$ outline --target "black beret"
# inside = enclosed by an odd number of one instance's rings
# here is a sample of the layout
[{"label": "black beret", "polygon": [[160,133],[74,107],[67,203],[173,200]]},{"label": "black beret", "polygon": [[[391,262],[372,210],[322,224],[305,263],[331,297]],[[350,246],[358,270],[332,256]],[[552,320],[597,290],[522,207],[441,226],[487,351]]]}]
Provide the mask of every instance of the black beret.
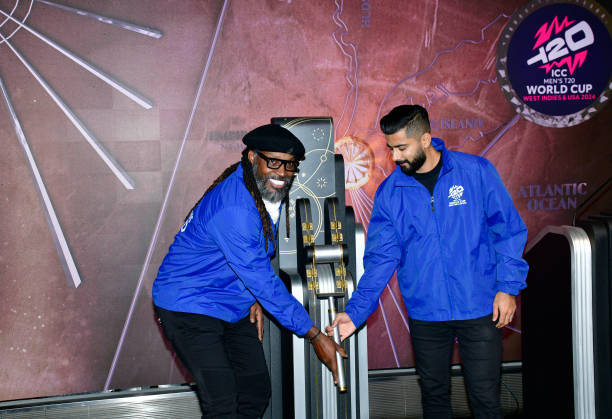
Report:
[{"label": "black beret", "polygon": [[299,139],[287,129],[275,124],[268,124],[256,128],[246,134],[243,138],[243,143],[249,148],[263,151],[280,152],[295,155],[299,160],[303,160],[305,155],[305,148]]}]

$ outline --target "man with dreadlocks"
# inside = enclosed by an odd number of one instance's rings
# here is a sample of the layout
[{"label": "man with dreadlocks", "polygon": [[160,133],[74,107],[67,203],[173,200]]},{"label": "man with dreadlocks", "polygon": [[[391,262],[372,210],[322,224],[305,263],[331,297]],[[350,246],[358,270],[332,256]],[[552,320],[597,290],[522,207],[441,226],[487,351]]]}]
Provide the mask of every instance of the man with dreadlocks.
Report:
[{"label": "man with dreadlocks", "polygon": [[288,193],[300,161],[304,159],[305,150],[302,144],[290,131],[277,125],[270,124],[259,127],[245,135],[241,161],[229,167],[216,179],[189,213],[161,265],[152,292],[156,312],[166,336],[187,369],[196,381],[204,418],[253,418],[262,416],[270,398],[270,380],[261,343],[263,328],[261,305],[284,326],[293,332],[310,340],[318,357],[325,363],[337,381],[336,351],[347,357],[343,349],[314,326],[306,310],[289,292],[279,277],[274,273],[270,260],[275,255],[277,226],[282,203],[288,222]]}]

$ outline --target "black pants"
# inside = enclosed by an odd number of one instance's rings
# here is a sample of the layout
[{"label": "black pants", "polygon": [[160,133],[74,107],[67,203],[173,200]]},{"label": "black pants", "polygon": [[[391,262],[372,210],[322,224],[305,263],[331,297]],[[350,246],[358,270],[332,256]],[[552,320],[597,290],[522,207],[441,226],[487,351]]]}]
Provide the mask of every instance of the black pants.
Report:
[{"label": "black pants", "polygon": [[410,319],[410,330],[416,363],[416,369],[420,378],[424,418],[451,418],[450,387],[450,365],[455,337],[458,341],[464,377],[471,406],[475,418],[501,418],[500,387],[501,355],[501,329],[497,329],[490,315],[478,319],[434,322]]},{"label": "black pants", "polygon": [[197,383],[199,397],[204,418],[256,418],[262,416],[270,398],[270,381],[262,346],[258,339],[256,325],[249,322],[249,316],[235,323],[226,322],[216,318],[198,314],[174,312],[155,307],[165,335],[172,344],[178,356]]}]

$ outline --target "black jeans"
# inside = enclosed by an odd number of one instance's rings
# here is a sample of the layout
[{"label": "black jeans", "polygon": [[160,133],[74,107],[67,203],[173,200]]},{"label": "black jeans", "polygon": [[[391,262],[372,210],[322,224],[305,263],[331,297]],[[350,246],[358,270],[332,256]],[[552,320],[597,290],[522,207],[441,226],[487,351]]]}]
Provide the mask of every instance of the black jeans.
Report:
[{"label": "black jeans", "polygon": [[495,322],[491,321],[492,315],[483,317],[471,320],[443,321],[422,321],[410,319],[409,324],[416,364],[416,369],[421,381],[422,403],[424,418],[451,418],[450,387],[450,365],[455,337],[458,341],[464,377],[471,406],[475,418],[501,418],[500,387],[502,330],[495,327]]},{"label": "black jeans", "polygon": [[204,418],[256,418],[263,415],[270,398],[270,381],[262,346],[258,339],[255,324],[250,323],[249,316],[235,323],[228,322],[204,315],[169,311],[158,307],[154,307],[166,336],[171,343],[181,361],[196,381],[198,394]]}]

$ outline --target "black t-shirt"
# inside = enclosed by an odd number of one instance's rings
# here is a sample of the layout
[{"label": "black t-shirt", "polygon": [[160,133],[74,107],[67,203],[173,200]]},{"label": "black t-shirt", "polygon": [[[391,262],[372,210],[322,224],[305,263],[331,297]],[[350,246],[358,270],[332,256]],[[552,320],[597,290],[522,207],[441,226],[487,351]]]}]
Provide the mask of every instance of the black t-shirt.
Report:
[{"label": "black t-shirt", "polygon": [[429,191],[431,195],[433,195],[433,191],[442,167],[442,156],[441,154],[439,161],[435,167],[431,171],[423,173],[414,173],[412,176],[418,181],[424,185]]}]

